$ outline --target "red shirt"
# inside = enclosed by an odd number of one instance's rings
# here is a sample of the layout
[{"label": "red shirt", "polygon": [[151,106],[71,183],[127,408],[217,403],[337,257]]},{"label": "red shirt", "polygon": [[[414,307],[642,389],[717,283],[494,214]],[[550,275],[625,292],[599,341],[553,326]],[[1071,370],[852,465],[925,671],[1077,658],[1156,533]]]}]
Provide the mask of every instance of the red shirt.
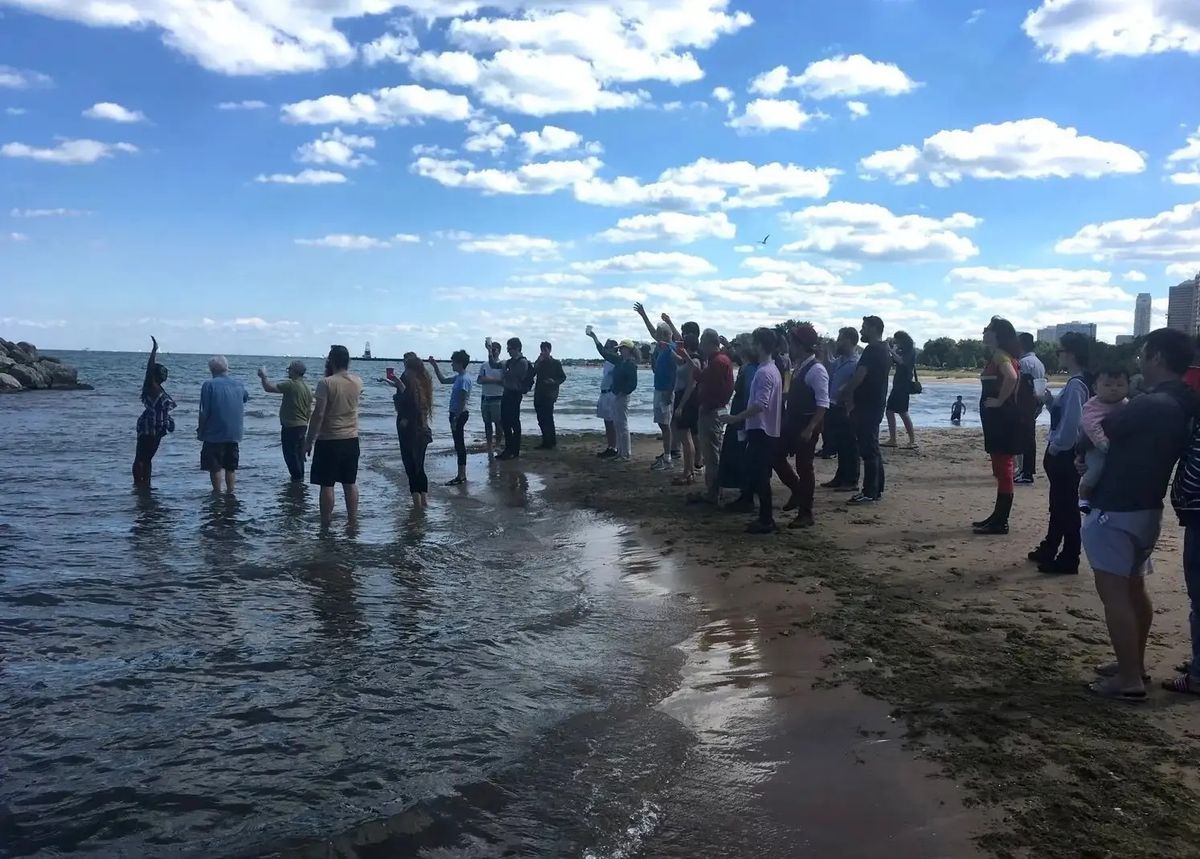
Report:
[{"label": "red shirt", "polygon": [[699,373],[697,380],[699,409],[707,411],[713,411],[723,408],[729,404],[734,390],[734,377],[732,363],[729,357],[719,351]]},{"label": "red shirt", "polygon": [[1185,372],[1183,376],[1183,380],[1195,393],[1200,394],[1200,366],[1191,366]]}]

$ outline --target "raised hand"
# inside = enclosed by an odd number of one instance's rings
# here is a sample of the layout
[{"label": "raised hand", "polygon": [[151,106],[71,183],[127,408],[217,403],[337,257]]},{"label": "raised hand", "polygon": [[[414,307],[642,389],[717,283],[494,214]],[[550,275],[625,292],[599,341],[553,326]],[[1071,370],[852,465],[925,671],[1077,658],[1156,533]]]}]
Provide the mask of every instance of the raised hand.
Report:
[{"label": "raised hand", "polygon": [[668,313],[664,312],[661,315],[661,320],[669,325],[672,322]]},{"label": "raised hand", "polygon": [[260,367],[258,370],[258,375],[262,378],[266,378],[268,374],[265,367]]},{"label": "raised hand", "polygon": [[153,335],[151,336],[153,351],[157,351],[159,347],[156,339]]},{"label": "raised hand", "polygon": [[644,318],[646,317],[646,312],[644,307],[641,302],[635,302],[634,307],[635,311]]},{"label": "raised hand", "polygon": [[437,364],[437,360],[432,356],[430,356],[426,359],[428,363],[433,364]]}]

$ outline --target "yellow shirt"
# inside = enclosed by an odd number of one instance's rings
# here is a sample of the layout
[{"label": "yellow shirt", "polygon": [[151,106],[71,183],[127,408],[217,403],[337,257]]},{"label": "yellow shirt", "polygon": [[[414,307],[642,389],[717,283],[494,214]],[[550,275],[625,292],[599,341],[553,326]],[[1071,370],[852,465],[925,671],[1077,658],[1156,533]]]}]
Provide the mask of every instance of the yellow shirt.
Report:
[{"label": "yellow shirt", "polygon": [[360,377],[347,371],[341,371],[323,379],[317,384],[315,412],[321,412],[324,405],[322,420],[317,436],[317,440],[332,440],[356,438],[358,434],[358,410],[360,398],[364,387]]}]

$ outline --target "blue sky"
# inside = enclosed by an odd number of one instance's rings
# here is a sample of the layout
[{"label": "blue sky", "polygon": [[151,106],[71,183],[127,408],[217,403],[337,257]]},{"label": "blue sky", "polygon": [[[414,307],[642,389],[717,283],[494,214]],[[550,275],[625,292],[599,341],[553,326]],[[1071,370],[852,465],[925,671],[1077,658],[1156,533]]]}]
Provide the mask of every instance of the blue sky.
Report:
[{"label": "blue sky", "polygon": [[632,301],[732,333],[790,317],[808,318],[827,331],[875,312],[916,338],[974,336],[994,312],[1027,329],[1074,319],[1098,322],[1102,340],[1132,330],[1134,294],[1149,291],[1161,322],[1167,288],[1200,269],[1200,7],[1191,0],[845,0],[839,3],[748,0],[509,0],[481,6],[467,0],[350,0],[281,4],[260,0],[134,0],[108,5],[56,0],[0,0],[0,335],[59,347],[142,348],[154,332],[168,350],[317,354],[334,341],[391,354],[473,347],[486,335],[555,340],[560,354],[585,354],[584,325],[615,336],[639,334]]}]

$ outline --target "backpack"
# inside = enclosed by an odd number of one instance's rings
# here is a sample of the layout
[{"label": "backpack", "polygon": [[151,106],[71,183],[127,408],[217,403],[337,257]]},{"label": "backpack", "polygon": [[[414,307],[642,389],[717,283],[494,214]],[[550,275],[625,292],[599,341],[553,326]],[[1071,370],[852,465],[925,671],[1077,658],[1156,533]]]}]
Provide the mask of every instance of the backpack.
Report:
[{"label": "backpack", "polygon": [[522,388],[522,394],[529,394],[535,386],[537,375],[537,368],[533,362],[527,361],[527,369]]}]

